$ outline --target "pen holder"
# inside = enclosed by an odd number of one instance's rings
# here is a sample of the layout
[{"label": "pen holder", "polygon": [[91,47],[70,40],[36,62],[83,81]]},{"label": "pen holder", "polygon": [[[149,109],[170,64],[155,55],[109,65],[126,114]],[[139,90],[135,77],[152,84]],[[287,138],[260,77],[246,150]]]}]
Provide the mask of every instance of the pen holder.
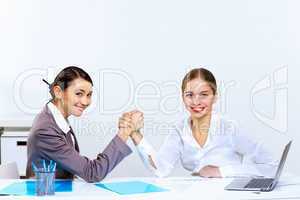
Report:
[{"label": "pen holder", "polygon": [[52,195],[56,194],[55,193],[55,179],[56,163],[51,160],[50,161],[48,165],[48,162],[44,160],[41,160],[35,163],[37,164],[32,163],[33,170],[35,174],[36,180],[36,188],[35,186],[36,194],[37,196]]},{"label": "pen holder", "polygon": [[35,171],[36,181],[36,195],[39,196],[50,195],[54,195],[55,193],[55,172],[53,171],[46,171],[43,169],[37,169],[39,170]]}]

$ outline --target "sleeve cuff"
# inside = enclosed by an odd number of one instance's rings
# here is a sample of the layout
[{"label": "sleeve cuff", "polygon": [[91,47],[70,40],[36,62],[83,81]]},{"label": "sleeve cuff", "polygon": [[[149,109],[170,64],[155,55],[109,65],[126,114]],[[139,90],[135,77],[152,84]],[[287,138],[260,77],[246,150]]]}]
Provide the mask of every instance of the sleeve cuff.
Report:
[{"label": "sleeve cuff", "polygon": [[144,163],[148,168],[149,169],[154,173],[157,171],[155,168],[153,168],[149,161],[149,157],[150,155],[152,159],[157,165],[155,157],[155,152],[152,147],[144,137],[143,137],[139,144],[136,146],[139,154],[142,159]]},{"label": "sleeve cuff", "polygon": [[[164,177],[168,174],[165,170],[173,167],[168,165],[170,164],[164,162],[163,166],[165,167],[161,167],[160,162],[158,161],[156,157],[156,153],[152,146],[149,144],[147,140],[143,137],[139,144],[136,146],[140,156],[142,159],[144,163],[151,172],[155,174],[155,176],[160,177]],[[150,164],[149,159],[149,157],[150,155],[157,168],[155,168]],[[166,170],[169,171],[171,170]]]},{"label": "sleeve cuff", "polygon": [[234,170],[233,171],[233,167],[228,165],[229,166],[225,166],[219,167],[219,168],[221,175],[223,178],[228,177],[232,175]]},{"label": "sleeve cuff", "polygon": [[154,153],[152,147],[144,137],[143,137],[139,144],[136,146],[138,151],[145,156],[152,155]]},{"label": "sleeve cuff", "polygon": [[120,151],[121,152],[125,155],[129,155],[132,151],[130,147],[117,135],[113,138],[113,141],[116,145]]}]

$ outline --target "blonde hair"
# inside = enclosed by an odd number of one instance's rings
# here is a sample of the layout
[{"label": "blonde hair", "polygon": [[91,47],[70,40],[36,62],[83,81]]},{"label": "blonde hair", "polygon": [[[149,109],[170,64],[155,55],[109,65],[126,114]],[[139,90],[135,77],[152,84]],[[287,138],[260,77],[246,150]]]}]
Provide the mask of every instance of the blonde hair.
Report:
[{"label": "blonde hair", "polygon": [[199,78],[208,83],[212,90],[214,95],[217,93],[217,85],[216,80],[213,74],[208,70],[204,68],[194,68],[186,74],[182,81],[182,87],[181,85],[182,94],[183,94],[187,84],[190,81]]}]

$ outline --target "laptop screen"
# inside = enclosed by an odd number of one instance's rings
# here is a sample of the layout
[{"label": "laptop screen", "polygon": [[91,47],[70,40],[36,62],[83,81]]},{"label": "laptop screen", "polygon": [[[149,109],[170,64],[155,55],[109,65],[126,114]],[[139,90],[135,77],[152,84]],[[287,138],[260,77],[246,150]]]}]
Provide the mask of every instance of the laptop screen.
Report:
[{"label": "laptop screen", "polygon": [[292,142],[291,140],[286,146],[283,153],[278,167],[276,172],[274,180],[277,181],[278,181],[279,178],[282,172],[287,156],[288,153]]}]

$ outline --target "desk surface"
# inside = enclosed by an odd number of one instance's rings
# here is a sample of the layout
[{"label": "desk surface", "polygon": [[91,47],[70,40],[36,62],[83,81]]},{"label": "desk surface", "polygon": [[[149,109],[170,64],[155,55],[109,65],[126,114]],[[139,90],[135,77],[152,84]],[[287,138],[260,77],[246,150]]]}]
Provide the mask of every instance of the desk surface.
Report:
[{"label": "desk surface", "polygon": [[[169,189],[169,191],[165,192],[151,193],[128,195],[120,195],[98,187],[93,184],[78,180],[74,181],[73,186],[73,192],[64,192],[56,193],[55,196],[44,197],[20,196],[0,196],[0,199],[75,199],[99,199],[101,196],[101,200],[122,199],[145,199],[149,200],[153,199],[158,200],[168,199],[177,200],[184,200],[203,199],[207,200],[214,199],[222,199],[220,200],[228,199],[233,200],[238,199],[242,200],[259,199],[270,199],[274,200],[281,199],[300,199],[300,177],[289,177],[283,177],[279,182],[276,188],[271,192],[258,193],[254,192],[248,192],[226,191],[223,189],[232,179],[227,178],[225,179],[202,179],[198,177],[183,177],[161,178],[147,178],[143,177],[117,178],[106,179],[103,183],[118,181],[131,181],[135,180],[144,181],[150,183]],[[24,180],[1,179],[0,182],[0,188],[4,188],[12,183],[19,181],[26,181]]]}]

